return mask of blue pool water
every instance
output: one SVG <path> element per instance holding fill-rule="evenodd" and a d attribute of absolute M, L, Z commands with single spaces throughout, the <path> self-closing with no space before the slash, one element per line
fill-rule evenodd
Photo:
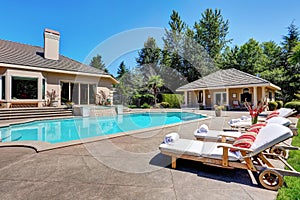
<path fill-rule="evenodd" d="M 0 134 L 3 142 L 20 141 L 32 140 L 37 141 L 42 141 L 52 143 L 56 143 L 100 136 L 129 131 L 177 123 L 192 120 L 204 118 L 204 116 L 197 114 L 185 112 L 166 112 L 162 113 L 147 113 L 127 114 L 110 117 L 82 117 L 69 119 L 47 120 L 38 121 L 16 125 L 13 125 L 9 127 L 0 128 Z"/>

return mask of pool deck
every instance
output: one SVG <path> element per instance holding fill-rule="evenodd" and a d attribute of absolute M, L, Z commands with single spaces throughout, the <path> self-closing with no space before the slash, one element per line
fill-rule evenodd
<path fill-rule="evenodd" d="M 203 123 L 207 124 L 210 129 L 222 130 L 224 128 L 228 128 L 227 121 L 232 118 L 236 118 L 246 114 L 242 112 L 223 112 L 221 117 L 214 117 L 214 111 L 196 111 L 213 117 L 206 120 L 137 133 L 109 139 L 37 153 L 34 149 L 21 147 L 6 147 L 0 148 L 0 189 L 1 199 L 100 199 L 223 199 L 242 199 L 246 200 L 265 199 L 276 199 L 277 192 L 264 189 L 251 180 L 251 177 L 246 170 L 230 170 L 207 166 L 192 161 L 178 160 L 177 169 L 170 169 L 171 159 L 159 153 L 158 147 L 167 133 L 172 132 L 178 132 L 182 138 L 193 139 L 193 131 Z"/>

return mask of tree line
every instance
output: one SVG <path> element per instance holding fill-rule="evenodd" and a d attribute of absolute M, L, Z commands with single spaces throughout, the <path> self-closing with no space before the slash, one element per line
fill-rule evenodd
<path fill-rule="evenodd" d="M 260 43 L 253 38 L 251 38 L 244 44 L 240 46 L 236 45 L 232 46 L 232 39 L 227 38 L 229 31 L 229 21 L 224 19 L 220 9 L 206 9 L 201 15 L 201 19 L 194 23 L 192 27 L 188 26 L 181 18 L 177 11 L 173 11 L 168 22 L 169 27 L 165 29 L 165 34 L 163 38 L 164 45 L 162 49 L 158 47 L 154 38 L 150 37 L 145 41 L 144 46 L 138 53 L 138 57 L 136 59 L 137 67 L 129 71 L 123 61 L 119 66 L 117 74 L 117 78 L 120 82 L 118 88 L 124 97 L 124 101 L 129 101 L 133 96 L 151 93 L 155 98 L 160 89 L 168 93 L 173 93 L 179 86 L 189 83 L 220 69 L 235 68 L 250 74 L 258 76 L 271 82 L 276 85 L 280 86 L 282 90 L 277 94 L 277 98 L 287 101 L 297 98 L 299 92 L 300 66 L 300 41 L 298 27 L 292 22 L 287 29 L 287 35 L 284 35 L 280 44 L 276 44 L 273 40 Z M 108 72 L 101 60 L 101 56 L 97 55 L 92 60 L 90 65 L 101 69 Z M 156 83 L 159 83 L 159 89 Z"/>

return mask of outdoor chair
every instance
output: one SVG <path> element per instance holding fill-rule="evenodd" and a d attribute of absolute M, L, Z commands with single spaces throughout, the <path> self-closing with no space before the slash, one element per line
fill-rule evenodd
<path fill-rule="evenodd" d="M 247 128 L 251 126 L 252 125 L 251 118 L 251 117 L 242 116 L 244 117 L 236 119 L 231 119 L 228 123 L 229 126 L 234 129 L 239 129 L 239 130 Z M 263 122 L 274 117 L 279 117 L 286 118 L 294 114 L 296 112 L 292 109 L 286 108 L 282 108 L 278 110 L 268 114 L 265 118 L 260 117 L 258 120 L 258 121 Z"/>
<path fill-rule="evenodd" d="M 265 150 L 289 138 L 293 135 L 290 129 L 284 126 L 277 124 L 268 124 L 267 126 L 263 127 L 250 148 L 245 148 L 226 143 L 207 142 L 194 140 L 181 139 L 177 133 L 173 133 L 166 135 L 163 143 L 159 147 L 162 154 L 170 156 L 172 161 L 171 166 L 172 168 L 176 168 L 176 159 L 186 159 L 200 162 L 204 164 L 224 168 L 234 169 L 236 168 L 249 170 L 253 172 L 259 173 L 258 180 L 261 185 L 266 188 L 272 190 L 278 190 L 283 184 L 283 176 L 296 176 L 300 177 L 300 173 L 294 169 L 281 157 L 275 154 L 265 153 Z M 289 170 L 277 168 L 265 157 L 270 155 L 279 160 L 286 166 L 290 169 Z"/>

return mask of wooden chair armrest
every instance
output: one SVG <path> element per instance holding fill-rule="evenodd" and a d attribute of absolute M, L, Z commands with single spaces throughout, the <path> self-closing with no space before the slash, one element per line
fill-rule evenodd
<path fill-rule="evenodd" d="M 231 138 L 235 139 L 239 137 L 237 136 L 236 135 L 237 132 L 232 133 L 232 134 L 229 132 L 225 132 L 217 136 L 220 137 L 221 137 L 221 141 L 222 143 L 226 143 L 227 139 L 227 138 Z"/>
<path fill-rule="evenodd" d="M 224 137 L 229 137 L 234 138 L 238 138 L 239 136 L 234 135 L 236 134 L 231 134 L 228 132 L 229 133 L 225 132 L 217 136 Z M 236 131 L 235 133 L 237 133 Z"/>
<path fill-rule="evenodd" d="M 225 143 L 221 143 L 216 147 L 221 148 L 219 147 L 225 148 L 223 147 L 228 148 L 230 148 L 235 149 L 241 151 L 249 152 L 253 152 L 253 150 L 251 149 L 243 148 L 234 146 L 231 144 Z"/>

